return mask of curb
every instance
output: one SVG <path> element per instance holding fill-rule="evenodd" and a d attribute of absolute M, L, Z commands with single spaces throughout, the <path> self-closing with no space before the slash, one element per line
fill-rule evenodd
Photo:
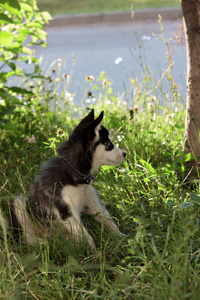
<path fill-rule="evenodd" d="M 45 27 L 56 27 L 77 26 L 83 25 L 102 24 L 113 24 L 118 23 L 146 21 L 158 21 L 158 15 L 162 16 L 164 20 L 176 20 L 182 18 L 182 12 L 181 8 L 177 7 L 171 7 L 169 8 L 142 9 L 133 11 L 124 11 L 122 12 L 118 11 L 102 13 L 83 14 L 69 15 L 65 15 L 53 16 L 53 20 L 50 20 L 48 25 Z"/>

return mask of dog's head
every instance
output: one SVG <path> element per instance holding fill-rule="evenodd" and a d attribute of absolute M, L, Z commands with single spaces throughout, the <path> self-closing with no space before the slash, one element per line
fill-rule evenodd
<path fill-rule="evenodd" d="M 104 112 L 102 111 L 99 116 L 95 120 L 94 113 L 94 109 L 80 122 L 80 124 L 76 128 L 74 133 L 76 134 L 77 132 L 81 133 L 82 140 L 84 144 L 87 143 L 87 147 L 89 147 L 92 153 L 92 171 L 96 170 L 102 165 L 116 166 L 120 164 L 124 159 L 126 157 L 126 153 L 121 150 L 113 145 L 111 136 L 109 132 L 105 127 L 101 125 L 102 119 L 103 121 Z"/>
<path fill-rule="evenodd" d="M 82 120 L 74 130 L 68 141 L 65 142 L 57 151 L 58 154 L 75 167 L 79 169 L 86 174 L 90 173 L 98 169 L 102 165 L 117 166 L 125 159 L 126 153 L 114 146 L 109 132 L 105 127 L 101 125 L 103 118 L 104 114 L 103 110 L 95 120 L 94 112 L 93 108 L 90 113 Z"/>

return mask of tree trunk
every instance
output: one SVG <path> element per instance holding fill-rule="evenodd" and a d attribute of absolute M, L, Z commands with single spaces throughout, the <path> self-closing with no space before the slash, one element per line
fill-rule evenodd
<path fill-rule="evenodd" d="M 186 134 L 185 151 L 186 154 L 191 153 L 195 156 L 200 158 L 200 0 L 181 0 L 182 9 L 185 34 L 186 41 L 187 59 L 187 109 L 186 113 L 185 134 Z M 194 170 L 197 175 L 196 171 L 199 163 L 195 160 L 191 160 L 188 167 L 193 167 L 193 172 Z"/>

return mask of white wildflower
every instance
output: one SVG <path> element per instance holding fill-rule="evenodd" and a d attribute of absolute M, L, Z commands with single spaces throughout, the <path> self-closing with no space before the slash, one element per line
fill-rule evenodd
<path fill-rule="evenodd" d="M 151 39 L 151 37 L 149 36 L 143 35 L 142 38 L 143 41 L 150 41 Z"/>
<path fill-rule="evenodd" d="M 32 133 L 32 137 L 27 136 L 25 139 L 25 142 L 26 140 L 29 144 L 33 143 L 36 143 L 36 139 L 34 135 Z"/>
<path fill-rule="evenodd" d="M 71 84 L 70 83 L 70 79 L 71 79 L 70 75 L 67 75 L 67 85 Z"/>
<path fill-rule="evenodd" d="M 117 138 L 120 143 L 122 140 L 120 135 L 117 135 Z"/>
<path fill-rule="evenodd" d="M 170 113 L 172 114 L 167 114 L 165 121 L 169 123 L 170 124 L 171 124 L 173 123 L 169 120 L 175 116 L 175 113 Z"/>
<path fill-rule="evenodd" d="M 121 57 L 119 57 L 115 59 L 115 64 L 120 64 L 123 60 L 123 58 Z"/>
<path fill-rule="evenodd" d="M 66 94 L 65 94 L 67 98 L 71 97 L 71 93 L 70 92 L 66 92 Z"/>
<path fill-rule="evenodd" d="M 86 75 L 85 79 L 87 80 L 85 81 L 94 81 L 95 79 L 96 78 L 92 75 Z"/>
<path fill-rule="evenodd" d="M 151 101 L 147 103 L 147 107 L 150 109 L 151 109 L 155 106 L 154 101 Z"/>

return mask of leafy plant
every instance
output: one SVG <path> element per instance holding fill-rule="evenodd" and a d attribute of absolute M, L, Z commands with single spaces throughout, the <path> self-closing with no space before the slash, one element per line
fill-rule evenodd
<path fill-rule="evenodd" d="M 38 110 L 40 109 L 37 101 L 37 94 L 34 93 L 32 86 L 27 84 L 29 82 L 34 79 L 46 79 L 43 75 L 40 68 L 39 61 L 34 55 L 34 47 L 38 45 L 45 47 L 47 34 L 44 30 L 44 24 L 50 20 L 51 18 L 48 12 L 39 12 L 35 0 L 31 1 L 25 0 L 21 1 L 13 0 L 2 0 L 0 3 L 0 85 L 0 127 L 3 133 L 0 138 L 1 140 L 8 139 L 10 133 L 14 131 L 20 133 L 20 126 L 24 128 L 24 124 L 27 124 L 32 117 L 34 122 L 33 106 Z"/>

